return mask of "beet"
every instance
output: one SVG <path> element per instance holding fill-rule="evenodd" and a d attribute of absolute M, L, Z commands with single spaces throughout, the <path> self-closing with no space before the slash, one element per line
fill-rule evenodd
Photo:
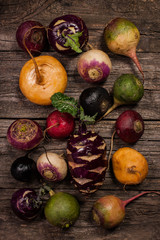
<path fill-rule="evenodd" d="M 47 44 L 47 39 L 45 27 L 40 23 L 36 21 L 26 21 L 22 23 L 21 23 L 16 32 L 16 39 L 20 48 L 21 48 L 25 51 L 28 52 L 27 49 L 34 55 L 38 55 L 43 51 Z"/>
<path fill-rule="evenodd" d="M 98 189 L 103 183 L 105 176 L 107 166 L 106 151 L 106 144 L 104 140 L 101 136 L 96 133 L 92 131 L 88 131 L 84 125 L 79 127 L 79 131 L 70 137 L 67 144 L 67 157 L 70 171 L 74 184 L 78 188 L 80 192 L 85 194 L 92 193 L 98 190 Z"/>
<path fill-rule="evenodd" d="M 142 118 L 140 114 L 137 112 L 133 110 L 126 110 L 128 111 L 124 111 L 118 118 L 116 122 L 116 132 L 120 138 L 124 141 L 128 143 L 133 143 L 137 142 L 142 135 L 144 131 L 144 123 Z"/>
<path fill-rule="evenodd" d="M 64 54 L 73 54 L 82 52 L 81 48 L 82 49 L 84 45 L 88 42 L 88 30 L 84 22 L 80 17 L 73 15 L 66 15 L 55 18 L 51 23 L 50 23 L 48 31 L 48 39 L 51 46 L 58 52 Z"/>

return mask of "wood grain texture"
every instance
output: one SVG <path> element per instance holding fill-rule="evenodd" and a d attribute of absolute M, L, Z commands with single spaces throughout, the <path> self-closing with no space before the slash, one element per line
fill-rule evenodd
<path fill-rule="evenodd" d="M 26 0 L 22 1 L 16 0 L 8 0 L 4 1 L 0 1 L 0 116 L 0 150 L 1 154 L 0 175 L 0 240 L 34 240 L 46 240 L 50 239 L 57 240 L 77 240 L 81 239 L 96 240 L 136 240 L 158 240 L 160 235 L 160 197 L 154 194 L 150 194 L 138 199 L 133 203 L 129 204 L 126 210 L 126 217 L 122 224 L 113 230 L 108 231 L 96 226 L 91 217 L 91 211 L 93 203 L 99 198 L 107 194 L 112 194 L 117 196 L 124 200 L 146 190 L 153 190 L 160 191 L 160 106 L 160 21 L 159 17 L 160 7 L 159 0 L 91 0 L 79 0 L 75 1 L 67 0 Z M 71 178 L 69 172 L 66 179 L 61 184 L 50 184 L 57 191 L 63 191 L 68 192 L 76 196 L 80 202 L 81 210 L 80 216 L 76 223 L 69 229 L 65 231 L 49 225 L 45 219 L 43 212 L 33 222 L 25 222 L 17 218 L 13 213 L 10 206 L 10 200 L 14 191 L 20 188 L 27 187 L 32 187 L 37 191 L 41 184 L 38 180 L 26 184 L 15 180 L 11 175 L 10 170 L 12 162 L 17 158 L 24 155 L 24 151 L 14 149 L 7 141 L 6 135 L 8 127 L 15 119 L 22 118 L 29 118 L 37 121 L 44 131 L 48 114 L 54 110 L 52 106 L 38 106 L 28 101 L 21 93 L 19 87 L 19 75 L 24 63 L 30 59 L 28 55 L 20 50 L 17 44 L 15 37 L 16 30 L 20 23 L 27 20 L 35 20 L 40 22 L 46 27 L 54 18 L 66 14 L 74 14 L 83 18 L 89 30 L 89 42 L 95 47 L 108 53 L 111 59 L 113 67 L 112 72 L 106 81 L 101 85 L 111 93 L 115 79 L 124 73 L 134 73 L 138 78 L 142 79 L 135 65 L 129 58 L 111 53 L 104 44 L 103 31 L 105 26 L 112 18 L 119 17 L 125 17 L 134 22 L 140 31 L 141 38 L 137 48 L 137 55 L 145 74 L 144 95 L 140 102 L 136 105 L 130 106 L 121 106 L 108 115 L 105 119 L 88 128 L 93 129 L 97 132 L 105 139 L 107 146 L 107 156 L 110 148 L 110 139 L 114 130 L 115 122 L 120 113 L 128 109 L 133 109 L 137 111 L 142 115 L 145 125 L 145 130 L 143 135 L 137 143 L 129 146 L 141 152 L 147 159 L 149 166 L 148 176 L 143 183 L 137 186 L 126 186 L 126 191 L 124 191 L 123 186 L 116 181 L 112 172 L 112 168 L 107 174 L 103 185 L 95 194 L 87 198 L 81 195 L 74 187 L 71 183 Z M 67 95 L 74 97 L 78 100 L 80 93 L 86 88 L 92 86 L 82 80 L 77 71 L 77 63 L 79 56 L 67 57 L 57 53 L 50 47 L 41 54 L 55 56 L 63 65 L 66 69 L 68 77 L 68 85 L 66 91 Z M 48 151 L 53 151 L 60 154 L 66 152 L 66 140 L 46 140 L 39 146 L 45 146 Z M 113 152 L 128 145 L 115 136 L 114 143 Z M 29 155 L 36 161 L 38 157 L 44 150 L 39 147 Z"/>

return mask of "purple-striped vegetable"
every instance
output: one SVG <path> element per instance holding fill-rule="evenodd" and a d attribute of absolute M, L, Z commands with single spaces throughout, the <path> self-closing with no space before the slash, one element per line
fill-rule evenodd
<path fill-rule="evenodd" d="M 30 220 L 35 218 L 39 212 L 41 207 L 41 203 L 38 198 L 38 196 L 34 190 L 30 188 L 22 188 L 13 193 L 11 200 L 11 206 L 14 213 L 20 218 L 24 220 Z"/>
<path fill-rule="evenodd" d="M 80 17 L 73 15 L 63 15 L 65 16 L 58 17 L 51 22 L 49 26 L 48 33 L 48 39 L 51 46 L 58 52 L 64 54 L 73 54 L 82 52 L 82 50 L 81 50 L 88 40 L 88 30 L 84 22 Z"/>
<path fill-rule="evenodd" d="M 67 155 L 68 163 L 71 175 L 74 183 L 81 193 L 87 194 L 95 192 L 103 183 L 105 176 L 107 166 L 106 151 L 106 144 L 103 138 L 96 133 L 92 131 L 88 131 L 83 124 L 79 129 L 78 133 L 76 133 L 69 138 L 67 145 Z"/>

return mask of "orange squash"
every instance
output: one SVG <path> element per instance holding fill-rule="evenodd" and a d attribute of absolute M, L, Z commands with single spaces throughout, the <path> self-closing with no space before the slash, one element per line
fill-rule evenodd
<path fill-rule="evenodd" d="M 143 155 L 139 152 L 133 149 L 128 147 L 118 149 L 113 155 L 112 158 L 112 165 L 114 174 L 117 180 L 121 183 L 127 185 L 135 185 L 141 183 L 146 177 L 148 173 L 148 165 L 147 161 Z"/>
<path fill-rule="evenodd" d="M 64 93 L 65 90 L 67 85 L 67 74 L 65 69 L 59 61 L 55 58 L 54 57 L 45 55 L 46 56 L 40 56 L 30 60 L 26 62 L 22 69 L 20 73 L 19 84 L 20 89 L 24 96 L 29 100 L 34 103 L 41 105 L 50 105 L 51 103 L 50 97 L 55 93 L 58 92 Z M 37 65 L 37 68 L 34 66 Z M 36 64 L 34 62 L 35 60 Z"/>

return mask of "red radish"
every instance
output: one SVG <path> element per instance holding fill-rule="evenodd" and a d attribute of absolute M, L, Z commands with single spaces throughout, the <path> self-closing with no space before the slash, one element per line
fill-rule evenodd
<path fill-rule="evenodd" d="M 115 227 L 120 224 L 123 220 L 125 216 L 125 208 L 129 203 L 145 194 L 154 193 L 160 195 L 160 192 L 150 191 L 145 191 L 147 192 L 143 192 L 127 200 L 123 201 L 121 200 L 117 197 L 113 195 L 111 195 L 105 196 L 99 199 L 94 203 L 92 211 L 92 216 L 95 222 L 100 225 L 106 229 L 110 229 Z"/>
<path fill-rule="evenodd" d="M 36 21 L 26 21 L 22 23 L 21 24 L 18 28 L 16 34 L 16 39 L 18 43 L 18 44 L 23 50 L 28 52 L 27 50 L 28 49 L 32 54 L 37 55 L 41 53 L 44 49 L 46 45 L 47 41 L 46 31 L 42 24 Z M 25 41 L 25 45 L 24 43 Z M 27 46 L 27 49 L 26 48 Z"/>
<path fill-rule="evenodd" d="M 135 63 L 142 75 L 144 80 L 144 74 L 142 70 L 141 66 L 136 55 L 136 48 L 138 44 L 140 39 L 140 35 L 139 31 L 135 25 L 131 22 L 128 20 L 124 18 L 116 18 L 112 20 L 106 25 L 106 26 L 104 30 L 104 35 L 106 44 L 110 50 L 114 53 L 127 56 L 131 58 Z"/>
<path fill-rule="evenodd" d="M 74 119 L 72 115 L 68 113 L 61 113 L 60 111 L 56 110 L 55 110 L 47 117 L 46 124 L 47 129 L 46 130 L 49 136 L 52 136 L 50 137 L 58 139 L 61 138 L 65 138 L 69 136 L 74 130 L 75 124 Z"/>
<path fill-rule="evenodd" d="M 38 145 L 39 145 L 42 140 L 44 139 L 43 132 L 39 124 L 36 122 L 32 120 L 28 119 L 19 119 L 15 121 L 9 126 L 7 133 L 7 139 L 8 141 L 13 147 L 24 150 L 29 150 L 34 148 Z"/>
<path fill-rule="evenodd" d="M 102 82 L 102 81 L 106 80 L 110 73 L 112 66 L 110 59 L 107 54 L 100 50 L 92 49 L 82 54 L 78 62 L 78 71 L 81 77 L 86 81 L 92 83 Z"/>

